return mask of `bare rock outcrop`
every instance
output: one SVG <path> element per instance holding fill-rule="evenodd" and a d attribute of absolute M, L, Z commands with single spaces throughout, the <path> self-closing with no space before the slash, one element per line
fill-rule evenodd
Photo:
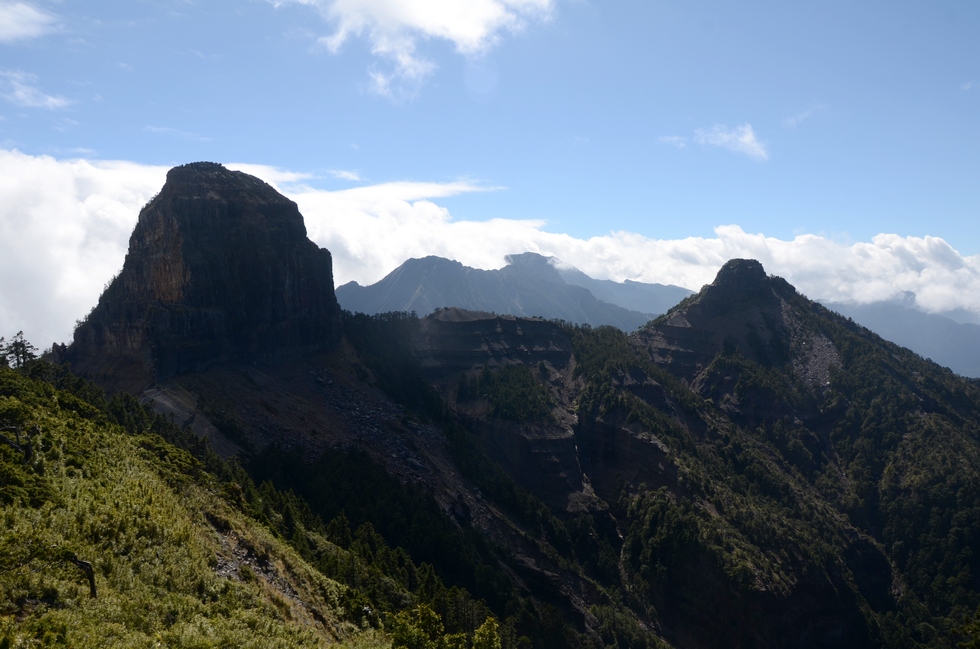
<path fill-rule="evenodd" d="M 170 169 L 165 186 L 140 212 L 122 271 L 111 283 L 88 318 L 76 329 L 72 345 L 62 353 L 75 372 L 99 382 L 110 391 L 125 390 L 135 392 L 160 379 L 223 362 L 273 363 L 332 347 L 339 342 L 342 329 L 340 312 L 334 293 L 331 254 L 307 239 L 305 224 L 296 204 L 259 179 L 214 163 L 199 162 Z"/>
<path fill-rule="evenodd" d="M 732 259 L 720 269 L 713 283 L 704 287 L 701 292 L 656 321 L 638 331 L 633 337 L 637 344 L 645 348 L 655 362 L 668 366 L 671 372 L 691 383 L 720 351 L 737 349 L 748 358 L 763 365 L 781 365 L 790 359 L 791 337 L 784 316 L 785 291 L 796 293 L 783 279 L 767 276 L 761 264 L 757 260 Z"/>
<path fill-rule="evenodd" d="M 556 324 L 539 318 L 521 318 L 448 307 L 420 321 L 420 332 L 413 344 L 415 353 L 429 375 L 437 379 L 449 374 L 487 365 L 492 367 L 518 363 L 530 365 L 545 361 L 558 368 L 564 368 L 571 356 L 571 342 Z"/>

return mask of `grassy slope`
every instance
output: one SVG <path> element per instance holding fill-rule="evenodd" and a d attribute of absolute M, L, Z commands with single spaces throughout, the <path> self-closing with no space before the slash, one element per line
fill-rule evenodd
<path fill-rule="evenodd" d="M 189 454 L 150 434 L 130 435 L 91 406 L 67 394 L 0 367 L 0 427 L 8 428 L 3 434 L 13 442 L 19 429 L 22 449 L 0 443 L 0 644 L 7 646 L 179 646 L 303 647 L 343 641 L 369 645 L 381 640 L 343 620 L 342 601 L 348 589 L 313 570 L 291 548 L 222 499 L 218 483 Z M 85 573 L 66 559 L 74 555 L 94 566 L 98 597 L 91 600 Z M 30 435 L 32 452 L 24 445 Z"/>

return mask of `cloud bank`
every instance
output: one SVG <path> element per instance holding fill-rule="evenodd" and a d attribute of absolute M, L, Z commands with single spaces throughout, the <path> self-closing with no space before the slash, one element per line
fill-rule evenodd
<path fill-rule="evenodd" d="M 82 318 L 96 303 L 104 285 L 120 270 L 130 235 L 140 208 L 162 187 L 167 169 L 122 162 L 61 161 L 45 156 L 28 156 L 15 151 L 0 151 L 0 335 L 7 337 L 21 329 L 39 347 L 70 339 L 75 320 Z"/>
<path fill-rule="evenodd" d="M 309 187 L 310 175 L 258 165 L 227 165 L 264 178 L 298 203 L 311 238 L 334 255 L 335 282 L 373 283 L 410 257 L 440 255 L 483 269 L 502 267 L 507 254 L 530 251 L 557 257 L 598 278 L 677 284 L 695 290 L 710 282 L 722 264 L 733 257 L 760 259 L 769 273 L 784 277 L 810 298 L 830 301 L 864 303 L 895 298 L 907 291 L 915 293 L 915 306 L 930 312 L 964 309 L 980 315 L 980 255 L 963 256 L 941 238 L 880 234 L 868 242 L 844 243 L 810 233 L 786 240 L 750 233 L 733 224 L 716 227 L 714 236 L 664 240 L 627 232 L 613 232 L 585 239 L 547 231 L 545 221 L 502 219 L 487 221 L 455 220 L 438 199 L 496 189 L 465 181 L 446 183 L 392 182 L 330 192 Z M 38 346 L 69 340 L 75 320 L 82 318 L 96 303 L 104 285 L 120 270 L 139 210 L 162 187 L 167 169 L 130 163 L 64 160 L 0 150 L 0 335 L 9 336 L 20 329 Z"/>
<path fill-rule="evenodd" d="M 434 63 L 418 52 L 419 42 L 429 39 L 449 41 L 459 53 L 468 56 L 480 55 L 497 43 L 502 33 L 520 31 L 531 21 L 546 18 L 552 10 L 554 0 L 415 0 L 408 2 L 385 0 L 272 0 L 276 6 L 294 3 L 315 7 L 335 31 L 320 39 L 319 43 L 335 54 L 353 37 L 364 37 L 370 45 L 372 53 L 385 63 L 385 67 L 373 67 L 369 72 L 372 88 L 377 93 L 386 96 L 411 94 L 436 68 Z"/>

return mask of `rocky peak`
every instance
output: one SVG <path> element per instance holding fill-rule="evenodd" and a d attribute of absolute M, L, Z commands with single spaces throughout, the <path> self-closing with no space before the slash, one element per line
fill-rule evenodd
<path fill-rule="evenodd" d="M 674 372 L 691 382 L 709 364 L 716 354 L 724 349 L 738 349 L 746 356 L 764 364 L 780 364 L 788 361 L 789 345 L 784 293 L 795 292 L 785 281 L 768 277 L 761 263 L 755 260 L 732 259 L 723 266 L 712 283 L 708 285 L 690 302 L 682 305 L 637 333 L 636 340 L 648 349 L 654 361 L 671 365 Z"/>
<path fill-rule="evenodd" d="M 109 390 L 138 390 L 155 381 L 181 372 L 229 361 L 269 363 L 336 345 L 341 335 L 340 312 L 334 295 L 331 254 L 310 241 L 296 204 L 259 179 L 214 163 L 199 162 L 170 169 L 164 189 L 141 210 L 122 270 L 101 297 L 98 305 L 78 329 L 66 356 L 76 371 L 103 383 Z"/>
<path fill-rule="evenodd" d="M 741 300 L 761 294 L 769 287 L 768 277 L 761 263 L 753 259 L 731 259 L 723 265 L 717 274 L 715 279 L 707 288 L 704 295 L 705 299 Z"/>

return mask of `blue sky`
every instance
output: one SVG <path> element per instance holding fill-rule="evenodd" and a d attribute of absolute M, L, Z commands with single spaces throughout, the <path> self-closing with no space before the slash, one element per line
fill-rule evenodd
<path fill-rule="evenodd" d="M 843 251 L 891 233 L 908 242 L 941 237 L 973 277 L 980 268 L 980 38 L 980 5 L 975 2 L 754 3 L 596 2 L 585 0 L 331 0 L 140 2 L 0 0 L 0 150 L 65 165 L 81 160 L 105 168 L 106 160 L 154 170 L 199 159 L 258 165 L 293 198 L 409 183 L 455 187 L 459 190 L 408 191 L 401 202 L 434 204 L 446 222 L 532 222 L 534 231 L 581 241 L 613 236 L 661 241 L 718 240 L 721 225 L 779 243 L 812 234 Z M 374 281 L 406 255 L 427 252 L 422 244 L 374 259 L 334 250 L 340 278 Z M 322 243 L 359 249 L 353 233 L 331 236 L 318 224 Z M 634 260 L 608 276 L 656 280 Z M 16 209 L 7 201 L 7 234 L 39 207 Z M 92 201 L 73 175 L 72 200 Z M 157 173 L 128 192 L 140 200 Z M 969 303 L 944 306 L 980 309 L 980 294 Z M 705 263 L 712 273 L 720 262 L 713 252 Z M 507 242 L 520 246 L 520 227 Z M 448 255 L 445 240 L 431 251 Z M 137 182 L 123 173 L 117 183 Z"/>

